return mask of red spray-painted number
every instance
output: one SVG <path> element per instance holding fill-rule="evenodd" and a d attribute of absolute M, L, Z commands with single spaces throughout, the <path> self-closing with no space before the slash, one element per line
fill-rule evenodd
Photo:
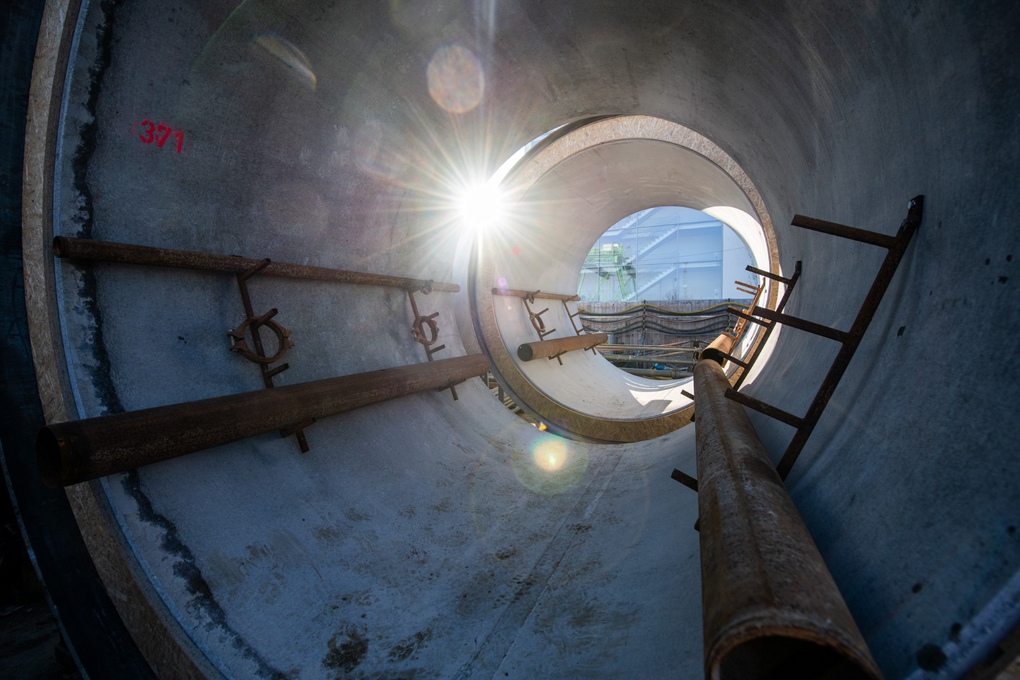
<path fill-rule="evenodd" d="M 151 144 L 155 142 L 158 148 L 163 148 L 166 143 L 172 134 L 176 141 L 176 153 L 180 154 L 182 150 L 184 138 L 184 132 L 180 130 L 175 130 L 165 123 L 154 124 L 152 121 L 145 120 L 138 124 L 139 131 L 138 136 L 141 141 L 146 144 Z"/>

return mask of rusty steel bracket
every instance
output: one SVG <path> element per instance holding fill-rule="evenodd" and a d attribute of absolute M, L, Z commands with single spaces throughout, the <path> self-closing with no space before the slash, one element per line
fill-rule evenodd
<path fill-rule="evenodd" d="M 565 299 L 560 302 L 562 302 L 565 312 L 575 331 L 575 334 L 580 335 L 583 330 L 587 331 L 589 330 L 582 325 L 582 327 L 578 327 L 574 319 L 582 314 L 582 310 L 578 309 L 578 312 L 571 313 L 566 299 Z M 589 348 L 593 355 L 597 355 L 598 353 L 594 346 Z"/>
<path fill-rule="evenodd" d="M 268 257 L 261 262 L 236 276 L 246 318 L 237 328 L 230 330 L 227 334 L 231 339 L 230 351 L 239 353 L 248 360 L 258 365 L 262 376 L 265 388 L 274 388 L 273 377 L 288 369 L 290 364 L 285 363 L 273 368 L 269 368 L 270 364 L 280 360 L 294 344 L 290 338 L 291 332 L 273 319 L 279 311 L 275 307 L 262 315 L 256 317 L 247 285 L 247 281 L 272 263 Z M 303 430 L 315 421 L 311 419 L 279 430 L 282 439 L 295 434 L 302 454 L 310 450 Z M 277 338 L 278 348 L 274 355 L 267 357 L 260 333 L 260 328 L 269 328 Z M 251 346 L 246 342 L 250 334 Z"/>
<path fill-rule="evenodd" d="M 264 364 L 271 364 L 281 359 L 288 349 L 293 348 L 293 343 L 289 338 L 291 332 L 272 318 L 279 312 L 275 307 L 259 317 L 245 319 L 240 326 L 228 333 L 232 340 L 230 351 L 237 352 L 253 363 Z M 258 330 L 264 327 L 268 328 L 276 335 L 278 348 L 276 354 L 268 357 L 251 350 L 247 342 L 247 334 L 250 332 L 254 343 L 262 344 L 254 339 L 258 336 Z"/>
<path fill-rule="evenodd" d="M 535 297 L 541 293 L 540 289 L 522 296 L 523 301 L 531 322 L 539 336 L 540 341 L 548 335 L 555 332 L 556 329 L 547 330 L 545 323 L 541 315 L 548 311 L 548 307 L 537 313 L 532 310 L 531 306 L 535 301 Z"/>
<path fill-rule="evenodd" d="M 439 316 L 439 311 L 426 316 L 421 314 L 417 305 L 415 297 L 416 291 L 426 296 L 432 292 L 433 281 L 429 280 L 420 286 L 410 287 L 406 289 L 414 318 L 410 329 L 413 339 L 422 345 L 425 350 L 428 361 L 434 361 L 433 354 L 445 349 L 445 345 L 432 346 L 439 338 L 439 326 L 436 320 Z M 459 400 L 455 385 L 464 381 L 460 381 L 438 388 L 437 391 L 443 391 L 449 389 L 454 400 Z"/>

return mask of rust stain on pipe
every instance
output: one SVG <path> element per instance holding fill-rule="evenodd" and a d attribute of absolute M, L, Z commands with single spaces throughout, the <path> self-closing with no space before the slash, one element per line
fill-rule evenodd
<path fill-rule="evenodd" d="M 441 389 L 486 372 L 489 367 L 488 359 L 480 353 L 432 362 L 386 369 L 274 388 L 50 425 L 40 430 L 36 445 L 37 459 L 43 479 L 51 487 L 65 486 L 142 466 L 280 429 L 289 425 L 340 413 L 430 389 Z"/>
<path fill-rule="evenodd" d="M 726 355 L 731 355 L 736 339 L 735 337 L 727 333 L 723 333 L 702 350 L 701 355 L 702 359 L 714 361 L 721 366 L 726 360 Z"/>
<path fill-rule="evenodd" d="M 518 357 L 523 361 L 530 361 L 537 358 L 552 357 L 565 352 L 580 349 L 587 350 L 608 341 L 608 333 L 593 333 L 548 340 L 538 341 L 521 344 L 517 350 Z"/>
<path fill-rule="evenodd" d="M 845 680 L 878 680 L 880 673 L 826 565 L 741 405 L 725 397 L 729 383 L 720 365 L 713 361 L 702 361 L 695 367 L 696 425 L 705 660 L 706 678 L 713 680 L 804 680 L 822 678 Z"/>

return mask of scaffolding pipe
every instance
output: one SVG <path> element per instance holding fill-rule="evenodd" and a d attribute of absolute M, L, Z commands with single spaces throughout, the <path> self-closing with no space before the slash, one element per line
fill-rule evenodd
<path fill-rule="evenodd" d="M 695 348 L 679 348 L 675 346 L 667 345 L 639 345 L 611 344 L 607 343 L 600 348 L 600 351 L 635 350 L 662 352 L 666 352 L 670 354 L 676 354 L 685 353 L 692 354 L 700 351 Z"/>
<path fill-rule="evenodd" d="M 534 359 L 546 357 L 551 358 L 568 351 L 580 349 L 587 350 L 608 341 L 608 335 L 604 333 L 592 333 L 548 340 L 524 343 L 517 348 L 517 355 L 523 361 L 530 361 Z"/>
<path fill-rule="evenodd" d="M 681 365 L 693 367 L 696 362 L 691 358 L 682 358 L 666 357 L 654 355 L 613 354 L 607 353 L 601 355 L 607 360 L 613 362 L 627 362 L 656 363 L 664 365 Z"/>
<path fill-rule="evenodd" d="M 458 284 L 426 280 L 273 261 L 267 264 L 264 260 L 120 243 L 58 236 L 54 238 L 53 246 L 55 257 L 77 261 L 85 261 L 143 265 L 200 270 L 236 274 L 244 274 L 262 265 L 258 272 L 260 276 L 267 276 L 397 288 L 416 291 L 420 290 L 448 292 L 457 292 L 461 289 Z"/>
<path fill-rule="evenodd" d="M 66 486 L 176 457 L 284 428 L 290 425 L 328 416 L 431 389 L 442 389 L 484 373 L 489 369 L 488 359 L 479 353 L 465 356 L 314 381 L 298 384 L 50 425 L 39 431 L 36 444 L 37 461 L 45 483 L 52 487 Z"/>
<path fill-rule="evenodd" d="M 549 293 L 538 290 L 532 291 L 494 287 L 492 290 L 492 294 L 496 295 L 526 298 L 559 300 L 564 302 L 573 301 L 579 301 L 580 297 L 576 295 Z"/>
<path fill-rule="evenodd" d="M 713 680 L 803 680 L 835 677 L 844 680 L 875 680 L 882 677 L 833 579 L 742 406 L 725 396 L 729 383 L 719 363 L 705 359 L 695 366 L 696 429 L 705 663 L 706 678 Z"/>
<path fill-rule="evenodd" d="M 688 370 L 675 368 L 663 370 L 653 369 L 644 369 L 625 367 L 617 367 L 623 371 L 636 376 L 663 379 L 683 379 L 690 378 L 692 374 Z"/>

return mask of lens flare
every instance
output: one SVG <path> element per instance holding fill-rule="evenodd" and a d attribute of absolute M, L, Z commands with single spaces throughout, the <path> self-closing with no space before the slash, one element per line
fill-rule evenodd
<path fill-rule="evenodd" d="M 459 114 L 467 113 L 479 105 L 484 95 L 485 79 L 482 65 L 472 51 L 460 45 L 443 46 L 435 52 L 428 66 L 426 75 L 429 93 L 435 102 L 446 111 Z"/>
<path fill-rule="evenodd" d="M 505 209 L 505 204 L 503 196 L 499 188 L 488 183 L 475 185 L 465 189 L 457 199 L 457 212 L 464 226 L 473 230 L 483 230 L 487 229 L 501 220 Z"/>
<path fill-rule="evenodd" d="M 533 451 L 533 458 L 537 466 L 543 470 L 552 471 L 561 470 L 567 461 L 568 453 L 567 448 L 563 440 L 555 439 L 547 439 L 538 444 Z"/>
<path fill-rule="evenodd" d="M 571 489 L 583 478 L 588 466 L 588 457 L 585 451 L 574 448 L 569 441 L 558 436 L 543 432 L 533 443 L 529 451 L 515 451 L 511 460 L 514 473 L 518 481 L 526 488 L 535 493 L 542 495 L 555 495 Z"/>

